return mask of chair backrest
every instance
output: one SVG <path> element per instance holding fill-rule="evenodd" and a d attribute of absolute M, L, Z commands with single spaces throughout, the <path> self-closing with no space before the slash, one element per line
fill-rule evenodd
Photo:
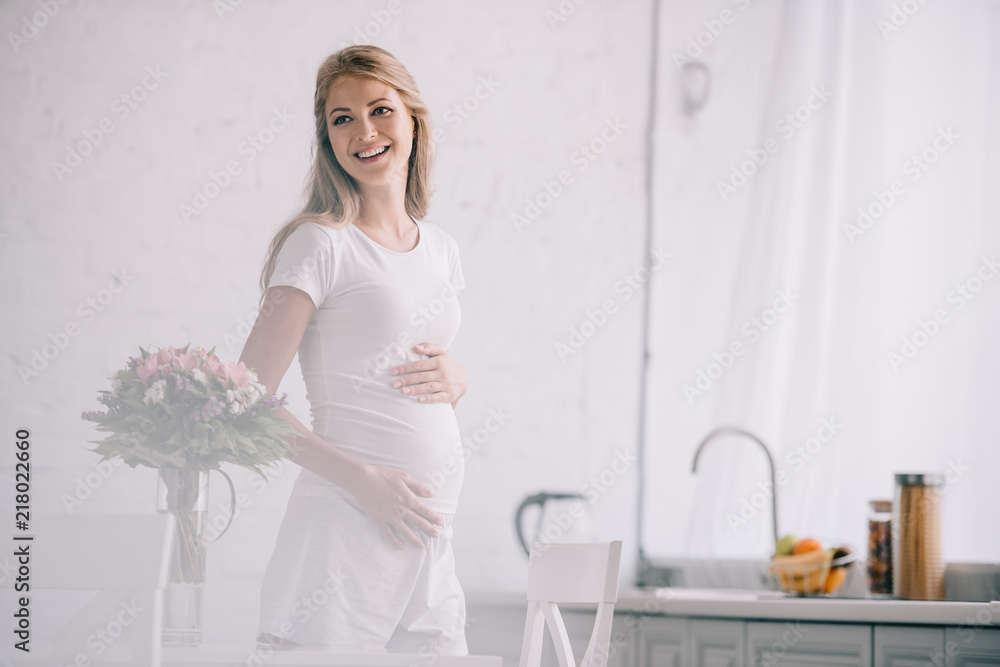
<path fill-rule="evenodd" d="M 604 664 L 609 647 L 614 604 L 617 600 L 619 571 L 622 541 L 618 540 L 607 543 L 579 544 L 532 543 L 529 559 L 528 590 L 528 608 L 520 659 L 520 667 L 540 667 L 545 626 L 548 626 L 554 644 L 560 667 L 577 667 L 567 633 L 558 607 L 559 603 L 588 603 L 597 605 L 595 624 L 585 653 L 578 667 L 592 667 L 597 656 L 604 657 L 596 664 Z"/>
<path fill-rule="evenodd" d="M 89 659 L 89 664 L 105 664 L 102 659 L 113 660 L 125 653 L 116 635 L 126 629 L 131 640 L 131 663 L 154 666 L 160 665 L 162 646 L 162 596 L 169 577 L 170 556 L 174 541 L 175 517 L 169 513 L 151 514 L 77 514 L 73 515 L 33 514 L 30 533 L 35 539 L 18 541 L 15 546 L 27 549 L 30 557 L 32 591 L 98 591 L 84 606 L 73 605 L 75 613 L 59 628 L 54 645 L 41 647 L 33 639 L 30 653 L 23 654 L 25 659 L 64 660 L 70 664 L 81 654 Z M 67 615 L 64 604 L 37 607 L 33 599 L 31 615 L 48 614 L 54 619 Z M 108 632 L 100 637 L 100 651 L 95 649 L 94 632 L 100 629 Z M 0 587 L 13 586 L 13 581 L 4 581 Z"/>

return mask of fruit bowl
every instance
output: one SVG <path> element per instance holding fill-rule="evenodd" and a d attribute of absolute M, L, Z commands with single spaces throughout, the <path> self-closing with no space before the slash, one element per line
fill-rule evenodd
<path fill-rule="evenodd" d="M 792 555 L 773 556 L 769 564 L 772 587 L 787 593 L 804 596 L 829 595 L 834 593 L 844 584 L 850 564 L 857 558 L 854 550 L 847 547 L 841 547 L 837 549 L 820 549 Z"/>

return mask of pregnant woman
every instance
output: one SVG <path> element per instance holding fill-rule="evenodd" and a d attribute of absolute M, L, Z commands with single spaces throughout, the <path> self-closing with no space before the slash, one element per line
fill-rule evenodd
<path fill-rule="evenodd" d="M 466 388 L 466 371 L 446 353 L 461 321 L 457 294 L 465 287 L 456 241 L 433 222 L 424 221 L 431 192 L 428 181 L 432 158 L 429 113 L 409 72 L 387 51 L 374 46 L 350 46 L 328 57 L 318 71 L 315 95 L 316 149 L 305 208 L 278 231 L 271 244 L 261 277 L 262 307 L 240 358 L 274 394 L 297 350 L 312 416 L 312 432 L 282 407 L 282 414 L 299 432 L 288 458 L 301 465 L 263 580 L 258 640 L 282 648 L 306 647 L 343 652 L 466 655 L 464 593 L 456 577 L 451 527 L 463 478 L 464 461 L 454 407 Z"/>

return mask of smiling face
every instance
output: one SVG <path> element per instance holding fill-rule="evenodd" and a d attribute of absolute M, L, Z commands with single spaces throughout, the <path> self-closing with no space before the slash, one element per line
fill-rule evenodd
<path fill-rule="evenodd" d="M 414 136 L 414 124 L 412 116 L 395 89 L 374 79 L 343 76 L 331 84 L 326 101 L 327 125 L 331 147 L 338 162 L 346 172 L 362 185 L 381 185 L 401 181 L 405 188 Z"/>

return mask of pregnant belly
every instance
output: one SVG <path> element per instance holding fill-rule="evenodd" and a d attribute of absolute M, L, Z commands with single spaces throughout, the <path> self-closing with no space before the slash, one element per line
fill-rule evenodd
<path fill-rule="evenodd" d="M 403 395 L 399 390 L 373 383 L 360 388 L 352 387 L 335 393 L 342 399 L 313 406 L 313 425 L 315 433 L 353 458 L 369 464 L 400 468 L 431 488 L 438 503 L 453 503 L 457 501 L 464 472 L 464 461 L 458 424 L 452 406 L 447 403 L 421 404 L 416 397 Z"/>

